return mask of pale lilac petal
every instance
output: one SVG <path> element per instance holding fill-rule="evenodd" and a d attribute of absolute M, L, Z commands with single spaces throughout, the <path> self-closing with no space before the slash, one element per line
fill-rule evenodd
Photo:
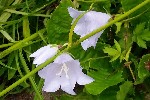
<path fill-rule="evenodd" d="M 59 72 L 61 69 L 61 65 L 53 63 L 50 64 L 38 72 L 38 74 L 41 78 L 45 79 L 44 86 L 43 85 L 43 90 L 47 92 L 53 92 L 57 91 L 60 87 L 60 83 L 61 85 L 60 81 L 61 81 L 59 76 L 55 75 L 58 73 L 59 73 Z"/>
<path fill-rule="evenodd" d="M 59 77 L 55 77 L 55 78 L 52 79 L 54 80 L 50 80 L 46 79 L 44 83 L 43 90 L 43 91 L 50 92 L 56 92 L 60 87 L 60 81 L 61 81 Z"/>
<path fill-rule="evenodd" d="M 72 18 L 77 18 L 80 14 L 84 12 L 85 11 L 79 11 L 71 7 L 69 7 L 68 10 L 69 13 Z"/>
<path fill-rule="evenodd" d="M 88 50 L 86 49 L 92 46 L 95 48 L 97 42 L 99 37 L 100 37 L 100 36 L 102 32 L 100 32 L 96 34 L 95 35 L 90 37 L 90 38 L 87 39 L 82 42 L 81 41 L 81 46 L 82 46 L 84 50 Z"/>
<path fill-rule="evenodd" d="M 41 65 L 39 64 L 43 63 L 48 59 L 54 56 L 57 52 L 58 48 L 56 47 L 51 47 L 53 48 L 49 48 L 44 51 L 43 50 L 43 54 L 42 52 L 41 55 L 35 58 L 33 62 L 33 64 Z"/>
<path fill-rule="evenodd" d="M 55 59 L 54 62 L 55 63 L 61 64 L 71 60 L 75 60 L 69 55 L 70 54 L 64 53 L 62 54 Z"/>
<path fill-rule="evenodd" d="M 79 78 L 78 76 L 77 82 L 79 85 L 83 85 L 88 84 L 94 81 L 94 79 L 90 77 L 83 73 L 80 73 L 79 77 L 80 76 Z"/>
<path fill-rule="evenodd" d="M 100 27 L 106 24 L 110 18 L 110 16 L 108 14 L 94 11 L 90 11 L 88 12 L 80 19 L 75 27 L 74 32 L 79 35 L 83 35 L 82 36 L 87 34 Z"/>
<path fill-rule="evenodd" d="M 88 76 L 82 72 L 82 67 L 81 69 L 80 62 L 78 60 L 74 60 L 66 63 L 68 66 L 70 70 L 68 73 L 70 73 L 67 75 L 74 77 L 72 76 L 76 77 L 76 80 L 79 85 L 83 85 L 88 84 L 94 81 L 94 79 Z"/>
<path fill-rule="evenodd" d="M 61 65 L 54 63 L 52 63 L 48 65 L 39 71 L 38 70 L 38 74 L 41 78 L 45 79 L 49 79 L 49 80 L 56 77 L 56 73 L 60 73 L 59 72 L 61 69 Z"/>
<path fill-rule="evenodd" d="M 77 94 L 73 91 L 74 87 L 72 87 L 72 83 L 71 85 L 70 80 L 65 77 L 65 75 L 61 77 L 61 89 L 66 92 L 72 95 L 76 95 Z"/>
<path fill-rule="evenodd" d="M 50 48 L 50 45 L 48 45 L 43 47 L 42 47 L 30 55 L 29 57 L 37 57 L 41 55 L 44 51 Z"/>

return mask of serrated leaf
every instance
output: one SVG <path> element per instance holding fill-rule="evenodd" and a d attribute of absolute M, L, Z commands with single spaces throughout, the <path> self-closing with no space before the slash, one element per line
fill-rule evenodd
<path fill-rule="evenodd" d="M 119 44 L 115 39 L 114 41 L 116 49 L 110 47 L 106 47 L 103 49 L 104 53 L 108 53 L 109 56 L 113 56 L 112 57 L 110 61 L 111 62 L 115 60 L 119 57 L 120 57 L 121 53 L 121 48 Z"/>
<path fill-rule="evenodd" d="M 87 91 L 91 94 L 95 95 L 99 94 L 107 88 L 111 86 L 117 85 L 119 83 L 123 81 L 122 75 L 122 71 L 116 73 L 114 74 L 106 72 L 108 71 L 102 70 L 100 70 L 96 72 L 89 72 L 91 73 L 87 74 L 95 79 L 95 81 L 91 83 L 86 85 L 85 87 Z"/>
<path fill-rule="evenodd" d="M 133 41 L 137 43 L 140 47 L 145 48 L 147 48 L 146 43 L 146 41 L 150 41 L 150 33 L 149 29 L 145 29 L 145 23 L 140 23 L 142 24 L 137 25 L 133 33 L 134 34 L 133 39 Z"/>
<path fill-rule="evenodd" d="M 125 100 L 125 98 L 127 94 L 132 86 L 133 85 L 132 82 L 128 81 L 125 81 L 127 82 L 123 82 L 125 83 L 120 86 L 120 89 L 117 93 L 117 97 L 116 95 L 117 99 L 118 100 Z"/>
<path fill-rule="evenodd" d="M 28 16 L 25 16 L 23 19 L 23 34 L 24 38 L 26 38 L 30 36 L 30 32 L 29 23 Z"/>
<path fill-rule="evenodd" d="M 107 47 L 106 46 L 104 50 L 103 48 L 104 53 L 108 53 L 109 56 L 113 56 L 112 57 L 110 61 L 111 62 L 115 60 L 120 56 L 120 52 L 115 49 Z"/>
<path fill-rule="evenodd" d="M 138 17 L 133 20 L 131 20 L 132 24 L 131 22 L 131 26 L 135 26 L 139 24 L 140 23 L 141 23 L 145 22 L 147 26 L 149 26 L 150 29 L 150 22 L 149 24 L 150 15 L 149 17 L 150 13 L 149 4 L 148 4 L 144 6 L 137 11 L 133 13 L 129 16 L 130 18 L 134 17 Z M 144 1 L 145 0 L 136 0 L 136 2 L 133 0 L 121 0 L 122 7 L 126 13 L 128 11 L 134 7 L 135 7 Z"/>
<path fill-rule="evenodd" d="M 121 48 L 119 44 L 116 40 L 114 40 L 115 46 L 118 52 L 119 51 L 121 54 Z"/>
<path fill-rule="evenodd" d="M 112 86 L 108 88 L 101 93 L 99 97 L 100 99 L 101 100 L 116 100 L 116 95 L 119 88 L 117 85 L 116 86 Z M 99 100 L 99 99 L 98 98 L 98 100 Z"/>
<path fill-rule="evenodd" d="M 122 22 L 116 22 L 115 24 L 117 28 L 115 33 L 117 34 L 119 31 L 120 33 Z"/>
<path fill-rule="evenodd" d="M 106 44 L 102 43 L 97 43 L 97 44 L 96 48 L 92 48 L 94 47 L 87 49 L 89 50 L 84 51 L 82 47 L 80 46 L 78 46 L 75 48 L 70 49 L 69 52 L 73 55 L 74 59 L 79 59 L 80 61 L 80 63 L 82 67 L 83 68 L 88 70 L 90 68 L 97 69 L 97 70 L 103 67 L 107 68 L 108 70 L 112 70 L 112 68 L 109 62 L 110 58 L 109 60 L 109 57 L 105 57 L 105 55 L 103 51 L 102 50 Z M 99 49 L 100 48 L 102 49 Z"/>
<path fill-rule="evenodd" d="M 147 54 L 143 56 L 142 57 L 140 60 L 138 68 L 138 77 L 142 80 L 143 80 L 148 76 L 150 75 L 149 71 L 146 69 L 146 63 L 150 61 L 150 54 Z"/>
<path fill-rule="evenodd" d="M 10 70 L 9 68 L 8 73 L 8 80 L 12 79 L 14 76 L 17 70 Z M 14 60 L 13 63 L 12 62 L 11 67 L 16 68 L 16 62 Z"/>
<path fill-rule="evenodd" d="M 138 37 L 137 38 L 137 44 L 141 47 L 146 49 L 147 48 L 146 43 L 142 38 Z"/>
<path fill-rule="evenodd" d="M 52 14 L 51 18 L 49 19 L 46 27 L 47 29 L 49 42 L 52 43 L 63 43 L 61 42 L 66 43 L 64 42 L 68 41 L 68 35 L 71 25 L 72 19 L 69 14 L 67 8 L 71 6 L 71 1 L 69 0 L 61 0 L 61 3 L 59 5 Z"/>
<path fill-rule="evenodd" d="M 18 53 L 14 52 L 9 55 L 9 56 L 7 65 L 15 69 L 16 69 L 16 62 L 14 61 L 15 59 L 15 55 Z M 9 81 L 12 77 L 13 79 L 14 74 L 15 76 L 16 70 L 8 69 L 8 79 Z"/>
<path fill-rule="evenodd" d="M 145 24 L 146 23 L 142 23 L 138 25 L 137 25 L 133 33 L 135 35 L 141 34 L 142 30 L 144 30 Z"/>
<path fill-rule="evenodd" d="M 131 52 L 131 47 L 130 47 L 126 54 L 124 59 L 127 61 L 128 61 L 130 52 Z"/>
<path fill-rule="evenodd" d="M 108 53 L 108 55 L 113 56 L 119 53 L 118 52 L 116 49 L 115 49 L 107 47 L 105 47 L 104 52 L 104 53 Z"/>

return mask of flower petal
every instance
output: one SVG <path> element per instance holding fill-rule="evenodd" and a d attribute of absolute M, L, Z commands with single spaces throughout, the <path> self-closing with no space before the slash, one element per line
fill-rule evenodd
<path fill-rule="evenodd" d="M 90 77 L 83 73 L 80 73 L 80 77 L 78 77 L 77 82 L 79 85 L 83 85 L 88 84 L 94 81 L 94 79 Z"/>
<path fill-rule="evenodd" d="M 76 95 L 77 94 L 73 91 L 74 87 L 72 87 L 72 83 L 71 85 L 69 78 L 68 80 L 64 74 L 63 75 L 61 78 L 61 82 L 60 80 L 61 84 L 61 89 L 66 92 L 72 95 Z"/>
<path fill-rule="evenodd" d="M 108 21 L 110 17 L 108 14 L 94 11 L 90 11 L 86 13 L 78 22 L 74 30 L 75 33 L 79 35 L 83 35 L 82 36 L 87 34 L 100 27 L 106 24 Z"/>
<path fill-rule="evenodd" d="M 98 39 L 103 31 L 100 32 L 91 37 L 87 39 L 82 42 L 81 43 L 82 46 L 84 50 L 88 50 L 86 49 L 92 46 L 94 46 L 95 49 L 96 44 L 98 40 Z"/>
<path fill-rule="evenodd" d="M 54 79 L 52 80 L 45 79 L 44 86 L 43 87 L 43 91 L 50 92 L 56 92 L 60 87 L 60 78 L 58 77 L 54 77 L 56 78 L 52 78 Z"/>
<path fill-rule="evenodd" d="M 60 73 L 59 72 L 61 69 L 61 65 L 54 63 L 52 63 L 48 65 L 39 71 L 38 70 L 38 74 L 41 78 L 45 79 L 49 79 L 49 80 L 55 77 L 56 77 L 56 73 Z"/>
<path fill-rule="evenodd" d="M 64 53 L 62 54 L 55 59 L 54 62 L 55 63 L 61 64 L 71 60 L 75 60 L 69 55 L 70 54 Z"/>
<path fill-rule="evenodd" d="M 80 62 L 77 60 L 72 60 L 74 61 L 70 61 L 66 63 L 66 64 L 69 68 L 70 69 L 68 73 L 70 77 L 71 75 L 71 78 L 74 77 L 76 77 L 76 80 L 78 84 L 83 85 L 88 84 L 94 81 L 94 79 L 88 76 L 82 72 L 82 67 L 81 69 Z"/>
<path fill-rule="evenodd" d="M 61 69 L 61 65 L 53 63 L 50 64 L 38 72 L 38 74 L 41 78 L 45 79 L 44 86 L 43 85 L 43 90 L 47 92 L 53 92 L 57 91 L 60 87 L 60 81 L 61 81 L 59 76 L 55 75 L 58 73 L 59 73 L 59 72 Z"/>
<path fill-rule="evenodd" d="M 79 11 L 71 7 L 68 7 L 68 11 L 71 17 L 73 18 L 77 18 L 80 14 L 84 12 L 85 11 Z"/>
<path fill-rule="evenodd" d="M 30 55 L 29 57 L 37 57 L 41 55 L 41 53 L 42 53 L 49 48 L 50 48 L 50 45 L 48 45 L 43 47 L 42 47 Z"/>
<path fill-rule="evenodd" d="M 40 55 L 34 59 L 33 64 L 41 65 L 39 64 L 43 63 L 48 59 L 54 56 L 57 52 L 58 48 L 57 47 L 54 47 L 50 48 L 44 49 L 46 50 L 42 52 L 44 53 L 40 53 L 42 54 Z"/>

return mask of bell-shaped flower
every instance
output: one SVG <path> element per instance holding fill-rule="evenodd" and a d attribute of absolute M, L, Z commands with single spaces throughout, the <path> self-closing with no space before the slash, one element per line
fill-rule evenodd
<path fill-rule="evenodd" d="M 48 65 L 44 68 L 38 72 L 38 74 L 41 78 L 45 79 L 44 85 L 43 87 L 43 91 L 50 92 L 54 92 L 58 90 L 59 90 L 60 87 L 63 91 L 64 91 L 70 94 L 74 95 L 76 94 L 73 90 L 75 86 L 76 82 L 80 85 L 83 85 L 88 84 L 94 81 L 94 79 L 88 76 L 82 72 L 82 69 L 78 60 L 74 60 L 69 54 L 65 53 L 62 54 L 55 59 L 54 62 Z"/>
<path fill-rule="evenodd" d="M 58 47 L 57 46 L 53 47 L 52 45 L 48 45 L 43 47 L 42 47 L 30 55 L 30 57 L 34 57 L 35 58 L 33 62 L 33 64 L 36 64 L 37 66 L 43 63 L 48 59 L 52 57 L 57 53 L 58 49 Z"/>
<path fill-rule="evenodd" d="M 110 15 L 109 15 L 105 13 L 93 11 L 90 11 L 85 14 L 84 15 L 82 18 L 80 18 L 76 25 L 74 29 L 74 31 L 76 34 L 81 36 L 82 37 L 83 37 L 88 34 L 94 30 L 95 30 L 100 27 L 106 24 L 110 18 Z M 98 33 L 83 41 L 81 44 L 84 50 L 88 50 L 86 49 L 92 46 L 94 46 L 95 47 L 99 37 L 100 37 L 104 30 L 100 32 L 98 32 Z M 76 18 L 85 11 L 79 11 L 74 9 L 70 7 L 69 6 L 68 11 L 70 15 L 73 19 L 73 20 L 72 24 Z"/>

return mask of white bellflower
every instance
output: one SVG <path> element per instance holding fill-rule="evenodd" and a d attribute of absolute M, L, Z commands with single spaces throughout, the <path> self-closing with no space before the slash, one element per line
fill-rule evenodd
<path fill-rule="evenodd" d="M 48 59 L 52 57 L 57 53 L 58 47 L 53 47 L 52 45 L 49 45 L 45 46 L 39 49 L 32 54 L 31 53 L 30 57 L 34 57 L 35 58 L 33 62 L 33 64 L 37 64 L 35 65 L 37 66 L 43 63 Z"/>
<path fill-rule="evenodd" d="M 81 36 L 81 38 L 88 34 L 94 30 L 106 24 L 110 18 L 110 15 L 109 15 L 105 13 L 93 11 L 91 11 L 87 12 L 82 18 L 80 18 L 76 25 L 74 29 L 74 31 L 76 34 Z M 95 47 L 99 37 L 100 37 L 104 30 L 100 32 L 98 32 L 98 33 L 83 41 L 81 44 L 84 50 L 88 50 L 86 49 L 92 46 L 94 46 Z M 68 11 L 70 15 L 73 19 L 73 21 L 72 24 L 76 18 L 85 11 L 79 11 L 74 9 L 70 7 L 69 6 Z"/>
<path fill-rule="evenodd" d="M 58 90 L 60 88 L 64 91 L 70 94 L 74 95 L 76 94 L 73 90 L 75 86 L 76 82 L 80 85 L 83 85 L 88 84 L 94 81 L 94 79 L 93 79 L 82 72 L 82 69 L 78 60 L 74 60 L 69 54 L 65 53 L 62 54 L 55 59 L 54 62 L 48 65 L 44 68 L 38 72 L 39 76 L 44 79 L 45 79 L 44 86 L 43 85 L 43 90 L 47 92 L 54 92 Z"/>

